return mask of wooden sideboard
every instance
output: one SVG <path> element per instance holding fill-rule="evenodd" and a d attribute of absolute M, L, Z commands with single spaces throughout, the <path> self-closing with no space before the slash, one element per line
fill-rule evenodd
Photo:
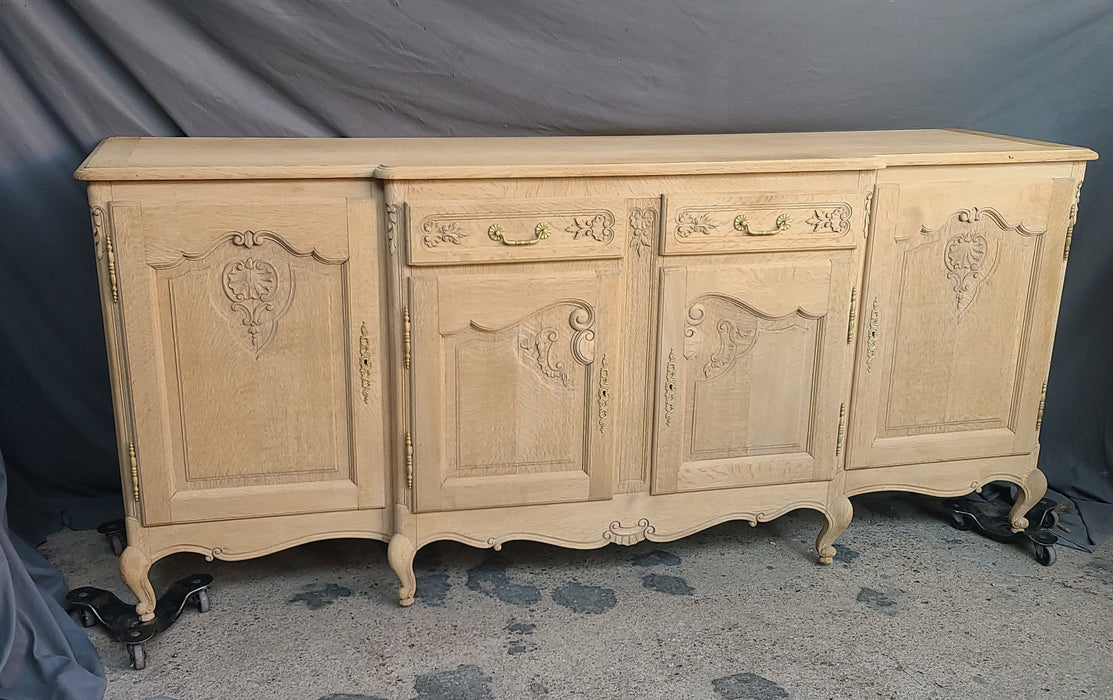
<path fill-rule="evenodd" d="M 956 130 L 696 136 L 468 139 L 107 139 L 76 172 L 88 185 L 125 495 L 128 543 L 120 567 L 145 619 L 156 604 L 148 570 L 159 558 L 182 550 L 234 561 L 325 538 L 358 537 L 389 541 L 388 561 L 401 580 L 400 602 L 413 603 L 415 550 L 443 538 L 485 548 L 523 538 L 576 548 L 676 539 L 727 520 L 767 521 L 799 507 L 817 510 L 827 518 L 816 544 L 820 562 L 831 563 L 835 539 L 852 520 L 851 495 L 887 489 L 956 496 L 1001 479 L 1021 487 L 1011 517 L 1016 529 L 1047 486 L 1036 466 L 1038 434 L 1062 279 L 1086 161 L 1097 156 L 1087 149 Z"/>

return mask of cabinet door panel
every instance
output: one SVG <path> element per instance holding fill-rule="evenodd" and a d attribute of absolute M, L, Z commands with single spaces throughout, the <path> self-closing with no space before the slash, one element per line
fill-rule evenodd
<path fill-rule="evenodd" d="M 381 411 L 377 361 L 369 349 L 378 347 L 377 263 L 374 258 L 372 201 L 335 198 L 311 202 L 304 208 L 269 204 L 111 205 L 112 219 L 117 232 L 122 312 L 125 316 L 144 520 L 149 524 L 384 506 Z M 362 235 L 348 240 L 349 227 Z M 313 230 L 321 232 L 316 246 Z"/>
<path fill-rule="evenodd" d="M 831 478 L 836 468 L 838 427 L 847 384 L 849 349 L 846 333 L 854 268 L 854 250 L 784 262 L 668 267 L 662 270 L 662 306 L 656 464 L 654 489 L 657 493 Z"/>
<path fill-rule="evenodd" d="M 617 274 L 589 271 L 553 274 L 457 275 L 438 273 L 410 278 L 410 302 L 413 319 L 414 477 L 417 510 L 428 510 L 584 500 L 611 496 L 613 429 L 608 426 L 610 363 L 617 356 L 612 344 L 617 335 Z"/>
<path fill-rule="evenodd" d="M 1065 229 L 1074 188 L 1073 181 L 1011 177 L 1006 170 L 997 177 L 879 186 L 877 197 L 877 222 L 871 250 L 870 279 L 862 301 L 863 339 L 858 365 L 849 467 L 854 468 L 1031 453 L 1036 443 L 1036 413 L 1047 370 L 1062 267 Z"/>

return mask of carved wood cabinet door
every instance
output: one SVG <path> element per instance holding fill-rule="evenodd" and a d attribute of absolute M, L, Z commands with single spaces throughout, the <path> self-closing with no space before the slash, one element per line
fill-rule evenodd
<path fill-rule="evenodd" d="M 1046 176 L 1047 165 L 1023 168 L 951 169 L 940 175 L 924 170 L 878 186 L 869 280 L 861 299 L 860 334 L 848 468 L 856 468 L 1032 453 L 1036 445 L 1041 396 L 1047 375 L 1063 265 L 1066 230 L 1077 187 L 1074 179 Z"/>
<path fill-rule="evenodd" d="M 827 479 L 834 474 L 838 461 L 841 413 L 848 391 L 851 347 L 848 343 L 848 321 L 857 255 L 854 250 L 761 256 L 748 261 L 726 262 L 717 256 L 686 265 L 669 265 L 660 270 L 662 279 L 658 363 L 654 492 L 659 493 Z"/>
<path fill-rule="evenodd" d="M 412 366 L 413 484 L 416 510 L 427 511 L 610 498 L 612 490 L 615 429 L 611 393 L 615 389 L 621 297 L 618 273 L 581 264 L 574 269 L 546 273 L 513 271 L 477 274 L 423 271 L 408 279 L 408 301 L 412 324 Z"/>
<path fill-rule="evenodd" d="M 265 185 L 253 196 L 231 189 L 246 201 L 227 201 L 213 185 L 181 186 L 177 192 L 192 198 L 177 204 L 152 196 L 150 201 L 114 201 L 109 208 L 116 236 L 115 257 L 119 271 L 119 302 L 127 331 L 123 349 L 129 370 L 136 470 L 144 520 L 146 525 L 384 506 L 378 287 L 379 268 L 375 256 L 376 226 L 370 188 L 364 198 L 329 193 L 326 187 L 286 190 L 280 185 Z"/>

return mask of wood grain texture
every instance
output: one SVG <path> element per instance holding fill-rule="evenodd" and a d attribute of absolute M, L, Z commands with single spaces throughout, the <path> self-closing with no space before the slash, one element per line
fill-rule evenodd
<path fill-rule="evenodd" d="M 417 511 L 588 499 L 610 496 L 615 431 L 598 430 L 598 396 L 603 358 L 618 359 L 619 275 L 581 263 L 571 269 L 548 275 L 511 273 L 455 275 L 448 271 L 411 276 L 409 304 L 413 311 L 414 465 Z"/>
<path fill-rule="evenodd" d="M 1050 358 L 1052 331 L 1059 292 L 1063 249 L 1072 194 L 1070 179 L 1056 178 L 1058 169 L 1014 173 L 1010 168 L 971 171 L 958 168 L 920 180 L 912 171 L 898 184 L 884 177 L 877 191 L 879 214 L 871 247 L 870 278 L 862 298 L 876 304 L 875 322 L 867 330 L 869 348 L 875 356 L 859 374 L 854 404 L 852 468 L 964 458 L 1030 453 L 1035 447 L 1036 413 Z"/>
<path fill-rule="evenodd" d="M 360 376 L 358 352 L 361 328 L 369 326 L 367 345 L 378 346 L 379 312 L 373 201 L 369 198 L 313 197 L 300 209 L 288 198 L 270 200 L 260 194 L 250 203 L 209 202 L 205 192 L 183 188 L 171 202 L 115 201 L 108 206 L 117 236 L 122 315 L 131 315 L 126 341 L 129 356 L 142 358 L 130 364 L 136 420 L 135 440 L 146 524 L 385 506 L 381 469 L 383 434 L 381 404 L 354 400 L 365 379 L 378 400 L 380 382 L 372 361 L 369 375 Z"/>
<path fill-rule="evenodd" d="M 851 348 L 845 341 L 852 285 L 857 278 L 859 257 L 851 250 L 825 255 L 800 255 L 792 262 L 774 257 L 741 259 L 697 258 L 684 267 L 668 265 L 662 269 L 660 351 L 667 352 L 665 374 L 671 357 L 675 386 L 672 418 L 658 414 L 655 493 L 831 478 L 837 466 L 837 429 L 850 367 Z"/>
<path fill-rule="evenodd" d="M 797 508 L 817 509 L 827 521 L 815 544 L 820 563 L 833 561 L 835 540 L 851 521 L 850 495 L 884 489 L 957 496 L 999 479 L 1021 486 L 1010 520 L 1016 529 L 1047 487 L 1036 466 L 1040 412 L 1063 276 L 1088 149 L 955 130 L 929 131 L 657 137 L 420 140 L 110 139 L 101 144 L 77 173 L 89 183 L 92 228 L 125 492 L 129 547 L 121 569 L 145 616 L 153 598 L 147 574 L 153 562 L 176 551 L 240 560 L 326 537 L 364 537 L 386 541 L 403 606 L 414 600 L 413 557 L 428 542 L 448 538 L 483 548 L 526 538 L 576 548 L 676 539 L 729 519 L 763 522 Z"/>

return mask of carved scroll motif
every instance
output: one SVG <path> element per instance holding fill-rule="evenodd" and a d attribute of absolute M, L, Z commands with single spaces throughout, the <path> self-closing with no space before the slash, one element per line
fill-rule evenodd
<path fill-rule="evenodd" d="M 996 243 L 990 240 L 983 228 L 971 226 L 985 218 L 991 220 L 1001 231 L 1014 232 L 1026 237 L 1042 235 L 1046 230 L 1029 229 L 1022 222 L 1012 226 L 996 209 L 989 207 L 972 207 L 957 211 L 950 217 L 962 225 L 961 230 L 949 238 L 944 248 L 943 264 L 947 278 L 951 280 L 955 299 L 955 310 L 960 313 L 967 308 L 975 296 L 980 284 L 992 270 L 997 247 Z M 936 229 L 921 225 L 921 234 L 928 235 L 934 233 Z"/>
<path fill-rule="evenodd" d="M 255 231 L 247 230 L 242 232 L 231 232 L 231 242 L 235 245 L 241 246 L 249 249 L 263 243 L 269 238 L 274 238 L 277 234 L 271 231 L 265 230 Z"/>
<path fill-rule="evenodd" d="M 991 220 L 1001 229 L 1005 231 L 1014 231 L 1024 236 L 1035 236 L 1042 235 L 1046 230 L 1029 229 L 1022 222 L 1016 225 L 1009 225 L 1003 215 L 992 207 L 972 207 L 957 211 L 949 218 L 955 218 L 959 223 L 968 224 L 979 222 L 984 216 Z M 921 225 L 921 234 L 928 234 L 933 233 L 936 229 Z"/>
<path fill-rule="evenodd" d="M 523 323 L 519 330 L 518 346 L 524 363 L 540 372 L 544 378 L 565 388 L 573 388 L 572 376 L 566 368 L 566 363 L 560 359 L 560 353 L 567 352 L 575 362 L 587 366 L 594 361 L 594 332 L 595 311 L 588 305 L 577 302 L 567 318 L 567 329 L 545 324 L 539 319 L 533 323 Z M 571 302 L 550 308 L 567 307 Z M 570 336 L 561 334 L 571 330 Z M 567 346 L 562 341 L 562 337 L 567 339 Z M 538 321 L 543 325 L 537 329 Z M 545 315 L 548 309 L 540 313 Z"/>
<path fill-rule="evenodd" d="M 531 334 L 523 334 L 519 341 L 519 347 L 527 352 L 538 368 L 545 377 L 558 380 L 565 387 L 569 386 L 569 379 L 563 362 L 553 361 L 551 357 L 553 345 L 559 339 L 559 334 L 555 328 L 548 327 Z"/>
<path fill-rule="evenodd" d="M 971 231 L 953 235 L 946 245 L 944 263 L 948 276 L 954 283 L 953 287 L 956 297 L 956 308 L 961 311 L 971 302 L 977 283 L 982 277 L 988 249 L 988 242 L 984 235 Z"/>
<path fill-rule="evenodd" d="M 231 303 L 231 311 L 243 314 L 242 324 L 246 330 L 249 349 L 258 357 L 260 352 L 274 337 L 279 319 L 285 312 L 289 305 L 280 303 L 279 296 L 292 297 L 293 278 L 291 273 L 288 286 L 283 287 L 283 281 L 277 268 L 271 263 L 250 257 L 245 260 L 229 262 L 225 267 L 222 276 L 222 290 Z M 242 242 L 233 241 L 238 245 L 246 245 Z M 254 243 L 245 246 L 250 248 Z"/>
<path fill-rule="evenodd" d="M 639 543 L 654 533 L 655 529 L 647 518 L 642 518 L 634 526 L 624 526 L 618 521 L 611 522 L 608 528 L 602 535 L 604 539 L 619 545 L 630 546 Z"/>
<path fill-rule="evenodd" d="M 724 311 L 714 325 L 718 341 L 717 350 L 712 351 L 702 369 L 704 379 L 712 379 L 721 375 L 730 369 L 738 357 L 748 351 L 756 343 L 757 331 L 755 319 L 747 314 L 737 313 L 728 318 Z M 693 359 L 703 351 L 705 331 L 702 327 L 707 317 L 706 300 L 690 304 L 687 315 L 688 319 L 685 331 L 685 346 L 684 355 L 686 359 Z"/>

